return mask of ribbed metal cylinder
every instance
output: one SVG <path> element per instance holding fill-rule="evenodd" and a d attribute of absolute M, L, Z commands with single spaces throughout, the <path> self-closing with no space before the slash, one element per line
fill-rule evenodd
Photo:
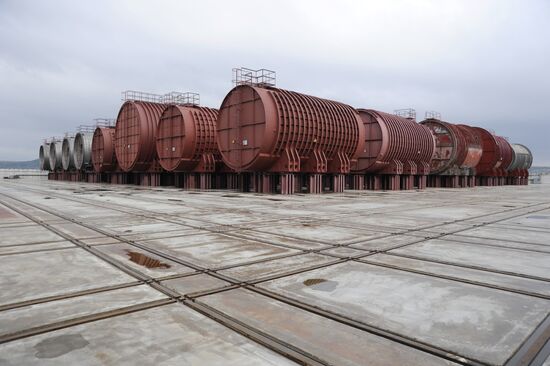
<path fill-rule="evenodd" d="M 62 144 L 62 164 L 63 170 L 74 170 L 75 168 L 74 151 L 74 137 L 65 137 Z"/>
<path fill-rule="evenodd" d="M 434 137 L 428 128 L 411 120 L 394 115 L 374 110 L 358 109 L 364 125 L 366 138 L 364 148 L 357 161 L 356 171 L 360 172 L 375 173 L 383 170 L 395 161 L 404 162 L 410 161 L 416 164 L 428 164 L 429 166 L 435 147 Z"/>
<path fill-rule="evenodd" d="M 61 140 L 55 140 L 50 143 L 50 150 L 49 157 L 50 165 L 50 169 L 55 171 L 57 170 L 61 170 L 62 168 L 62 147 L 63 141 Z"/>
<path fill-rule="evenodd" d="M 469 126 L 465 125 L 455 125 L 460 131 L 464 139 L 465 145 L 465 149 L 463 155 L 457 157 L 457 163 L 460 168 L 464 168 L 473 169 L 478 165 L 483 153 L 482 144 L 479 136 L 473 128 Z"/>
<path fill-rule="evenodd" d="M 364 142 L 364 129 L 360 118 L 356 110 L 350 106 L 337 102 L 276 88 L 241 85 L 231 90 L 222 102 L 217 122 L 218 144 L 224 163 L 237 171 L 267 171 L 290 172 L 299 170 L 303 172 L 349 172 L 349 162 L 358 155 Z"/>
<path fill-rule="evenodd" d="M 117 163 L 114 146 L 115 134 L 115 127 L 98 127 L 94 132 L 92 140 L 92 162 L 95 172 L 106 172 L 115 170 Z"/>
<path fill-rule="evenodd" d="M 509 167 L 509 171 L 529 169 L 532 165 L 533 157 L 531 152 L 525 145 L 519 144 L 511 144 L 513 152 L 513 157 L 512 162 Z"/>
<path fill-rule="evenodd" d="M 218 115 L 218 110 L 210 108 L 191 106 L 170 105 L 166 107 L 162 114 L 158 125 L 156 141 L 156 149 L 160 165 L 168 171 L 189 171 L 196 168 L 203 160 L 212 159 L 219 161 L 220 156 L 216 140 L 216 123 Z"/>
<path fill-rule="evenodd" d="M 482 128 L 478 127 L 472 127 L 478 134 L 480 138 L 482 145 L 483 153 L 478 165 L 476 167 L 476 174 L 479 175 L 492 174 L 494 169 L 499 168 L 502 162 L 502 158 L 501 151 L 499 147 L 496 139 L 494 135 L 488 131 Z"/>
<path fill-rule="evenodd" d="M 91 157 L 91 149 L 92 145 L 93 133 L 91 132 L 78 132 L 75 137 L 74 142 L 74 157 L 76 169 L 82 170 L 86 170 L 92 166 Z"/>
<path fill-rule="evenodd" d="M 509 142 L 503 137 L 499 136 L 495 136 L 498 145 L 501 152 L 502 160 L 500 167 L 502 169 L 505 171 L 508 171 L 513 159 L 513 151 L 511 146 Z"/>
<path fill-rule="evenodd" d="M 39 161 L 40 169 L 43 170 L 51 170 L 50 163 L 49 155 L 50 151 L 50 144 L 48 143 L 44 143 L 40 146 L 39 153 Z"/>
<path fill-rule="evenodd" d="M 120 110 L 117 118 L 115 132 L 115 152 L 119 166 L 124 171 L 146 171 L 153 163 L 156 159 L 156 132 L 159 119 L 165 107 L 164 104 L 136 101 L 128 101 L 123 104 Z"/>

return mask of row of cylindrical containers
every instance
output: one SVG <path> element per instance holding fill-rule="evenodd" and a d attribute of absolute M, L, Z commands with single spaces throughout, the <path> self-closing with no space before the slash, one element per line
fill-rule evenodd
<path fill-rule="evenodd" d="M 345 104 L 268 86 L 241 85 L 232 89 L 224 99 L 219 110 L 192 105 L 164 104 L 129 99 L 121 107 L 114 127 L 99 127 L 93 132 L 79 132 L 73 137 L 46 142 L 40 148 L 41 168 L 47 170 L 80 170 L 138 172 L 156 171 L 187 172 L 253 172 L 310 173 L 423 174 L 497 176 L 528 169 L 532 162 L 532 153 L 522 144 L 511 144 L 505 139 L 479 127 L 450 123 L 433 118 L 417 123 L 412 119 L 368 109 L 357 109 Z"/>

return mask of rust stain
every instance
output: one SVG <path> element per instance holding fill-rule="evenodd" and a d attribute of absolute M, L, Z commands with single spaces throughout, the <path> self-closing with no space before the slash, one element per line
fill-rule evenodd
<path fill-rule="evenodd" d="M 126 253 L 131 261 L 147 268 L 162 268 L 166 269 L 172 266 L 159 260 L 152 258 L 142 253 L 129 250 L 126 250 Z"/>

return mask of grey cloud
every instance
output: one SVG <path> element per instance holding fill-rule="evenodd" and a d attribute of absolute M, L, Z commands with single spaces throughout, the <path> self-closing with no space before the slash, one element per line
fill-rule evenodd
<path fill-rule="evenodd" d="M 231 68 L 237 66 L 262 67 L 277 70 L 279 86 L 364 107 L 391 111 L 397 108 L 415 107 L 420 117 L 427 110 L 438 110 L 446 120 L 476 124 L 530 146 L 535 154 L 535 163 L 550 165 L 548 105 L 550 98 L 550 25 L 547 21 L 550 5 L 545 1 L 326 1 L 134 1 L 0 1 L 0 130 L 4 138 L 0 150 L 0 160 L 35 158 L 40 138 L 61 134 L 97 117 L 115 117 L 120 105 L 120 90 L 131 89 L 162 93 L 174 90 L 200 92 L 203 105 L 217 107 L 231 87 Z"/>

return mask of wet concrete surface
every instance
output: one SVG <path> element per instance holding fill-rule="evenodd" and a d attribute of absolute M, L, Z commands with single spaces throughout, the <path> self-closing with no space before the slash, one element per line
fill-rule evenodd
<path fill-rule="evenodd" d="M 276 365 L 293 364 L 290 354 L 323 364 L 346 365 L 446 365 L 474 362 L 484 365 L 504 365 L 510 357 L 534 344 L 541 348 L 548 339 L 535 338 L 537 327 L 550 327 L 550 246 L 550 185 L 461 189 L 430 189 L 420 192 L 346 192 L 342 194 L 279 196 L 222 191 L 188 192 L 175 189 L 71 183 L 24 179 L 0 185 L 0 365 L 36 364 L 118 364 Z M 547 362 L 540 353 L 536 362 Z"/>

